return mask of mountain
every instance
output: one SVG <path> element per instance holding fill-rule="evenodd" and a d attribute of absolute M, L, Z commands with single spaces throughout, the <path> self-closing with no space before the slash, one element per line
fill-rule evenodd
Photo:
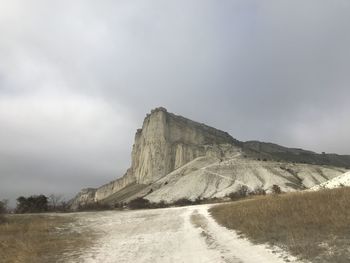
<path fill-rule="evenodd" d="M 243 142 L 236 140 L 228 133 L 168 112 L 163 108 L 156 108 L 147 115 L 143 123 L 142 129 L 137 130 L 131 156 L 131 166 L 122 177 L 96 189 L 83 189 L 72 201 L 72 209 L 91 203 L 98 202 L 111 204 L 130 201 L 134 198 L 141 196 L 154 202 L 162 201 L 171 202 L 181 198 L 205 198 L 222 197 L 237 190 L 241 185 L 245 185 L 252 190 L 257 187 L 269 190 L 273 184 L 277 184 L 285 191 L 290 191 L 308 188 L 333 178 L 345 172 L 350 166 L 350 156 L 318 154 L 300 149 L 287 148 L 274 144 L 255 141 Z"/>

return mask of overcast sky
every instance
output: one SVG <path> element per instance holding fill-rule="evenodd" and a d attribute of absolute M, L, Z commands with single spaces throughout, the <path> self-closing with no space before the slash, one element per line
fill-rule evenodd
<path fill-rule="evenodd" d="M 208 1 L 204 0 L 145 1 L 115 0 L 63 0 L 59 1 L 37 0 L 0 0 L 0 198 L 14 199 L 20 195 L 57 193 L 70 197 L 84 187 L 95 187 L 108 182 L 123 174 L 130 164 L 131 147 L 136 129 L 140 127 L 147 112 L 158 106 L 164 106 L 170 111 L 227 131 L 234 137 L 241 140 L 261 140 L 322 152 L 350 153 L 350 1 L 346 0 L 255 0 Z"/>

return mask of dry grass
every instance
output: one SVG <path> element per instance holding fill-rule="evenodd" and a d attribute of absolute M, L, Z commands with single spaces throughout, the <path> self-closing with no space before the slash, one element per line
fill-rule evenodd
<path fill-rule="evenodd" d="M 76 250 L 88 243 L 88 239 L 82 234 L 72 231 L 71 225 L 75 220 L 71 217 L 54 216 L 42 215 L 9 215 L 6 219 L 8 223 L 0 224 L 0 262 L 3 263 L 35 263 L 43 263 L 58 262 L 63 259 L 63 254 L 71 252 L 71 250 Z"/>
<path fill-rule="evenodd" d="M 267 196 L 212 207 L 210 211 L 214 218 L 221 224 L 229 228 L 234 229 L 246 236 L 256 243 L 268 243 L 272 245 L 277 245 L 288 250 L 293 254 L 303 259 L 307 259 L 313 262 L 350 262 L 350 188 L 339 188 L 341 189 L 325 190 L 317 192 L 307 192 L 286 194 L 275 196 Z"/>

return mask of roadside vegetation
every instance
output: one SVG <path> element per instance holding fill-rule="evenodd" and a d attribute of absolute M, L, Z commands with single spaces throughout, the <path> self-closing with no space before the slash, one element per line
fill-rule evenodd
<path fill-rule="evenodd" d="M 86 212 L 101 211 L 114 210 L 114 207 L 111 205 L 103 203 L 97 202 L 93 203 L 92 203 L 81 205 L 79 205 L 77 209 L 78 212 Z"/>
<path fill-rule="evenodd" d="M 17 198 L 17 204 L 16 208 L 14 212 L 19 214 L 30 213 L 56 212 L 68 212 L 69 210 L 69 206 L 67 202 L 63 200 L 62 196 L 60 195 L 56 195 L 52 194 L 48 197 L 44 195 L 40 194 L 42 195 L 34 195 L 27 197 L 25 197 L 21 196 Z"/>
<path fill-rule="evenodd" d="M 229 194 L 223 198 L 197 198 L 193 200 L 188 198 L 181 198 L 172 202 L 166 202 L 161 200 L 160 202 L 151 202 L 147 199 L 143 197 L 138 197 L 128 202 L 118 202 L 113 205 L 100 202 L 93 203 L 82 205 L 78 207 L 77 211 L 97 211 L 108 210 L 141 209 L 153 209 L 173 207 L 177 207 L 195 205 L 215 203 L 221 203 L 226 202 L 230 200 L 236 201 L 244 199 L 253 197 L 259 195 L 266 195 L 266 191 L 260 187 L 250 191 L 247 186 L 241 185 L 236 191 Z M 281 189 L 276 185 L 274 185 L 271 190 L 274 193 L 281 193 Z"/>
<path fill-rule="evenodd" d="M 327 190 L 323 190 L 316 192 L 308 192 L 280 194 L 279 188 L 275 187 L 273 195 L 259 196 L 248 199 L 226 204 L 219 205 L 211 208 L 210 212 L 215 219 L 222 225 L 235 230 L 241 235 L 245 236 L 256 243 L 267 243 L 271 245 L 276 245 L 289 251 L 294 255 L 302 259 L 310 260 L 312 262 L 349 262 L 350 256 L 350 201 L 350 188 L 345 187 L 337 189 Z"/>
<path fill-rule="evenodd" d="M 157 203 L 152 202 L 142 197 L 140 197 L 133 200 L 126 204 L 116 204 L 116 207 L 125 207 L 131 209 L 155 209 L 159 208 L 176 207 L 205 204 L 223 202 L 223 200 L 221 199 L 213 198 L 209 199 L 203 198 L 198 198 L 194 200 L 193 200 L 186 198 L 181 198 L 173 202 L 168 203 L 163 201 L 161 201 Z"/>
<path fill-rule="evenodd" d="M 58 212 L 67 211 L 68 207 L 60 196 L 52 195 L 48 197 L 41 195 L 36 195 L 28 197 L 18 197 L 16 209 L 12 209 L 10 214 L 7 205 L 7 201 L 0 201 L 0 263 L 40 263 L 63 262 L 65 253 L 75 256 L 79 253 L 80 249 L 90 244 L 93 234 L 89 233 L 78 232 L 74 230 L 74 225 L 76 224 L 76 220 L 74 216 L 67 216 L 48 214 L 46 212 Z"/>
<path fill-rule="evenodd" d="M 75 232 L 71 227 L 74 222 L 74 218 L 70 217 L 54 216 L 40 214 L 27 214 L 25 215 L 6 215 L 6 222 L 0 223 L 0 262 L 5 263 L 39 263 L 62 262 L 65 253 L 76 255 L 80 248 L 87 246 L 91 240 L 87 234 Z"/>
<path fill-rule="evenodd" d="M 5 223 L 6 220 L 4 215 L 6 214 L 7 210 L 7 201 L 5 200 L 1 201 L 0 202 L 0 224 Z"/>

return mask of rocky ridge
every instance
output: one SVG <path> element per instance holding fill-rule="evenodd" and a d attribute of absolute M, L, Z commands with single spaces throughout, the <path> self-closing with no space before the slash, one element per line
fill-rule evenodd
<path fill-rule="evenodd" d="M 350 158 L 342 156 L 343 160 L 338 167 L 327 165 L 317 165 L 325 160 L 325 164 L 333 164 L 327 161 L 325 156 L 299 149 L 291 149 L 277 145 L 257 142 L 240 142 L 225 132 L 168 112 L 163 108 L 156 108 L 147 115 L 143 123 L 142 129 L 137 130 L 131 156 L 131 166 L 122 177 L 96 189 L 83 189 L 72 201 L 72 209 L 91 203 L 98 202 L 114 203 L 127 201 L 139 196 L 142 196 L 154 202 L 163 201 L 170 202 L 182 198 L 205 198 L 222 197 L 237 190 L 241 185 L 246 185 L 251 189 L 258 187 L 269 190 L 273 184 L 279 184 L 284 191 L 291 191 L 308 188 L 340 175 L 347 170 L 343 167 L 339 167 L 344 163 L 350 166 Z M 306 155 L 308 164 L 295 162 Z"/>

